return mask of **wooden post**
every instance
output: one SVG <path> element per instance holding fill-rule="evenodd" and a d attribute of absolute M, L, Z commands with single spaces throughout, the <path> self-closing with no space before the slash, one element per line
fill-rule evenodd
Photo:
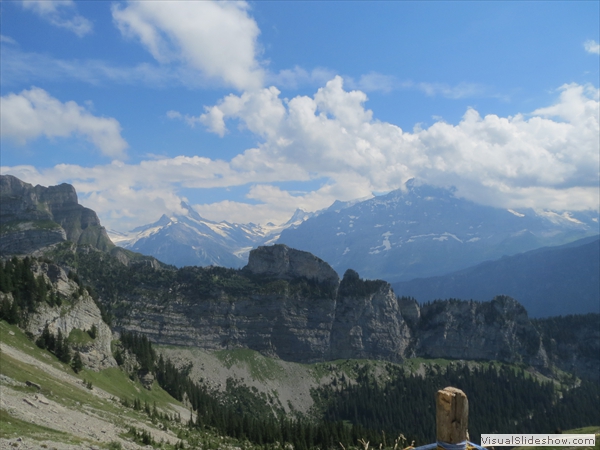
<path fill-rule="evenodd" d="M 447 387 L 442 390 L 439 390 L 436 395 L 436 427 L 437 441 L 453 444 L 456 444 L 467 440 L 468 420 L 468 400 L 465 393 L 461 390 L 453 387 Z"/>

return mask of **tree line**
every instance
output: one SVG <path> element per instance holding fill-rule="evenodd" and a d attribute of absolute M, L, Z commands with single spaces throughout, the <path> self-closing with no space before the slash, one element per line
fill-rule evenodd
<path fill-rule="evenodd" d="M 54 292 L 42 276 L 36 276 L 31 269 L 31 265 L 35 260 L 29 257 L 22 259 L 14 257 L 6 262 L 0 261 L 0 291 L 6 294 L 11 294 L 13 301 L 9 301 L 6 297 L 0 304 L 0 320 L 5 320 L 12 324 L 23 325 L 30 313 L 34 312 L 38 304 L 42 302 L 46 302 L 51 306 L 62 304 L 62 299 L 58 293 Z"/>
<path fill-rule="evenodd" d="M 156 355 L 151 343 L 145 336 L 123 333 L 121 343 L 146 365 L 154 363 L 153 371 L 160 386 L 176 399 L 189 401 L 198 418 L 189 425 L 195 428 L 209 428 L 228 436 L 262 445 L 289 443 L 299 450 L 357 445 L 359 438 L 369 441 L 372 446 L 388 445 L 401 434 L 418 444 L 435 442 L 435 391 L 450 385 L 457 387 L 466 392 L 470 400 L 469 430 L 472 441 L 479 442 L 481 433 L 543 433 L 600 423 L 600 386 L 584 380 L 577 386 L 565 386 L 559 391 L 553 382 L 541 382 L 529 375 L 523 370 L 501 364 L 470 367 L 465 364 L 451 364 L 445 368 L 429 367 L 424 376 L 408 373 L 401 367 L 390 364 L 386 365 L 388 381 L 384 382 L 372 374 L 367 366 L 359 368 L 356 383 L 351 383 L 343 376 L 314 394 L 322 409 L 320 418 L 292 418 L 264 404 L 262 408 L 249 401 L 242 401 L 245 393 L 235 389 L 229 381 L 226 395 L 219 395 L 189 377 L 190 367 L 178 368 L 168 359 Z M 227 395 L 237 398 L 235 402 L 227 402 Z"/>
<path fill-rule="evenodd" d="M 321 389 L 319 394 L 326 404 L 324 418 L 331 421 L 342 420 L 361 425 L 372 433 L 366 436 L 373 442 L 381 442 L 381 430 L 390 435 L 404 434 L 409 440 L 424 443 L 435 441 L 435 392 L 447 386 L 453 386 L 463 390 L 469 398 L 469 432 L 473 442 L 479 442 L 481 433 L 553 433 L 557 430 L 600 424 L 600 385 L 583 379 L 579 385 L 564 385 L 559 389 L 553 381 L 541 382 L 523 370 L 501 364 L 478 365 L 474 367 L 464 364 L 453 364 L 446 367 L 428 368 L 424 376 L 406 372 L 397 366 L 388 365 L 389 382 L 381 383 L 368 374 L 368 368 L 362 368 L 355 384 L 344 383 L 339 390 Z"/>

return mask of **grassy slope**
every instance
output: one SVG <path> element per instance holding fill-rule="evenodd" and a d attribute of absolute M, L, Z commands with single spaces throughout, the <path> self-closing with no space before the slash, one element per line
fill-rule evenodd
<path fill-rule="evenodd" d="M 367 367 L 371 375 L 383 381 L 389 376 L 387 367 L 398 365 L 387 361 L 367 360 L 338 360 L 312 364 L 300 364 L 267 357 L 255 351 L 247 349 L 222 350 L 211 352 L 195 348 L 168 346 L 156 346 L 157 350 L 180 367 L 192 363 L 190 375 L 195 381 L 200 381 L 215 390 L 225 392 L 227 385 L 226 380 L 230 378 L 247 387 L 256 394 L 272 400 L 267 402 L 274 407 L 279 407 L 287 413 L 298 413 L 305 416 L 318 411 L 320 405 L 315 405 L 311 392 L 323 386 L 329 386 L 344 379 L 355 380 L 363 368 Z M 505 364 L 494 362 L 461 362 L 445 359 L 412 358 L 405 361 L 401 366 L 408 372 L 424 376 L 428 367 L 444 368 L 452 364 L 467 364 L 471 366 L 487 367 L 495 363 L 499 368 Z M 547 382 L 548 377 L 536 372 L 525 372 L 526 376 L 534 377 Z M 514 371 L 524 371 L 523 367 L 513 366 Z M 566 377 L 565 373 L 556 373 L 557 378 Z"/>
<path fill-rule="evenodd" d="M 115 400 L 126 398 L 130 401 L 136 398 L 151 405 L 155 403 L 159 409 L 173 413 L 175 407 L 182 407 L 156 384 L 150 392 L 137 383 L 132 381 L 116 367 L 99 372 L 84 370 L 77 375 L 53 355 L 36 347 L 18 327 L 0 321 L 0 343 L 14 348 L 41 363 L 41 367 L 30 363 L 22 358 L 15 358 L 4 352 L 0 353 L 0 373 L 19 382 L 31 381 L 42 386 L 41 394 L 73 410 L 85 413 L 91 409 L 98 415 L 114 421 L 117 416 L 120 422 L 143 423 L 152 428 L 146 415 L 123 407 Z M 374 376 L 387 376 L 386 365 L 392 364 L 384 361 L 342 360 L 305 365 L 268 358 L 254 351 L 243 349 L 209 352 L 198 349 L 170 347 L 158 347 L 159 351 L 183 364 L 193 360 L 192 376 L 218 389 L 224 390 L 226 378 L 230 377 L 274 400 L 271 404 L 275 407 L 283 408 L 286 412 L 297 412 L 302 415 L 309 414 L 314 405 L 310 393 L 312 389 L 329 384 L 343 376 L 351 380 L 356 378 L 359 370 L 367 365 Z M 44 439 L 59 442 L 68 442 L 76 445 L 82 438 L 13 417 L 6 409 L 0 409 L 0 418 L 2 422 L 1 438 L 25 437 L 40 440 Z M 427 366 L 444 367 L 454 362 L 447 360 L 410 359 L 403 364 L 405 370 L 422 374 Z M 198 442 L 208 446 L 210 442 L 229 442 L 234 446 L 240 443 L 204 433 L 187 436 L 189 442 Z M 75 385 L 67 383 L 53 375 L 51 368 L 76 378 L 79 384 Z M 98 396 L 84 388 L 84 380 L 92 383 L 93 388 L 105 390 L 112 399 Z M 10 388 L 31 396 L 38 393 L 37 389 L 23 386 Z M 241 446 L 247 448 L 252 447 L 247 444 Z"/>
<path fill-rule="evenodd" d="M 157 404 L 158 409 L 173 415 L 176 408 L 182 410 L 181 405 L 155 384 L 151 391 L 144 389 L 140 383 L 131 381 L 123 372 L 116 368 L 95 372 L 85 369 L 77 374 L 51 354 L 36 347 L 19 328 L 0 320 L 0 342 L 17 350 L 23 356 L 19 359 L 9 355 L 7 351 L 0 353 L 0 374 L 22 383 L 28 381 L 39 384 L 42 388 L 39 392 L 36 387 L 1 385 L 7 394 L 9 389 L 22 393 L 25 399 L 38 394 L 69 409 L 85 414 L 91 411 L 95 415 L 122 426 L 129 422 L 135 426 L 139 424 L 152 425 L 144 414 L 121 406 L 119 400 L 125 398 L 131 401 L 136 398 L 151 405 Z M 60 442 L 75 443 L 82 442 L 81 438 L 17 418 L 5 409 L 0 409 L 2 424 L 0 438 L 6 439 L 24 437 L 36 440 L 48 440 Z M 65 381 L 65 377 L 59 377 L 61 373 L 74 378 L 75 384 Z M 84 380 L 92 383 L 92 391 L 85 388 Z M 98 388 L 104 391 L 109 395 L 98 395 Z"/>

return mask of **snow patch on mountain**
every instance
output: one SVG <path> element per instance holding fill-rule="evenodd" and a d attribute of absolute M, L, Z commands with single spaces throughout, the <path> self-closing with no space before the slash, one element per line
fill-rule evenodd
<path fill-rule="evenodd" d="M 237 268 L 246 265 L 249 253 L 252 249 L 262 245 L 271 245 L 277 240 L 283 230 L 295 227 L 317 214 L 298 209 L 286 223 L 278 225 L 271 223 L 259 225 L 253 223 L 243 224 L 232 224 L 225 221 L 215 222 L 203 218 L 189 205 L 182 201 L 181 206 L 185 214 L 164 215 L 154 223 L 138 227 L 128 232 L 110 230 L 109 234 L 115 245 L 155 257 L 161 261 L 181 267 L 185 265 L 218 265 Z"/>
<path fill-rule="evenodd" d="M 457 190 L 438 188 L 409 181 L 404 188 L 353 205 L 343 209 L 331 207 L 294 228 L 284 230 L 277 242 L 312 253 L 329 262 L 340 274 L 350 267 L 366 278 L 381 278 L 389 281 L 410 279 L 416 277 L 439 275 L 464 268 L 491 258 L 497 258 L 549 245 L 558 245 L 598 233 L 598 211 L 556 212 L 529 209 L 504 209 L 481 205 L 455 196 Z"/>
<path fill-rule="evenodd" d="M 518 217 L 525 217 L 525 215 L 516 211 L 512 210 L 513 209 L 508 209 L 507 211 L 514 215 Z"/>

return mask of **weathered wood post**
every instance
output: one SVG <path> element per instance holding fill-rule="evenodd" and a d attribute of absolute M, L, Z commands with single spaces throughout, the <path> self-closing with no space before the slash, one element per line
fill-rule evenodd
<path fill-rule="evenodd" d="M 447 387 L 442 390 L 439 390 L 436 395 L 436 429 L 437 441 L 452 444 L 457 444 L 467 440 L 468 430 L 468 400 L 466 395 L 462 390 L 452 387 Z"/>

